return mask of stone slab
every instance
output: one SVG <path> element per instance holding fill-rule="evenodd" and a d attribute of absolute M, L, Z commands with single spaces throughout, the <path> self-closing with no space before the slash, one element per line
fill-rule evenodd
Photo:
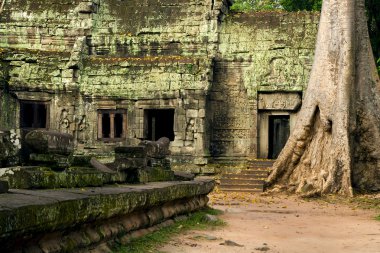
<path fill-rule="evenodd" d="M 8 193 L 0 194 L 0 238 L 0 244 L 5 241 L 18 237 L 38 233 L 44 233 L 49 231 L 60 230 L 87 223 L 107 219 L 121 215 L 125 215 L 137 210 L 141 210 L 153 207 L 170 201 L 197 196 L 205 195 L 212 191 L 215 185 L 215 181 L 208 179 L 197 180 L 184 182 L 161 182 L 149 183 L 142 185 L 127 185 L 100 187 L 68 189 L 46 190 L 12 190 Z"/>

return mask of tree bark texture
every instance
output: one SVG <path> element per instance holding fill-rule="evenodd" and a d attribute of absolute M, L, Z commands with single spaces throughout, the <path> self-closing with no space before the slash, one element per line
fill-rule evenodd
<path fill-rule="evenodd" d="M 298 193 L 307 196 L 334 193 L 345 195 L 353 195 L 353 189 L 369 191 L 380 191 L 380 82 L 370 44 L 366 19 L 364 0 L 324 0 L 318 34 L 314 62 L 309 82 L 298 117 L 296 126 L 283 150 L 274 165 L 274 169 L 267 181 L 267 186 Z"/>

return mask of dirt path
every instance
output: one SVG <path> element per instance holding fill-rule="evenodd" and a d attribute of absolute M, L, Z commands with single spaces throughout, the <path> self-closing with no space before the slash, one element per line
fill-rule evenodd
<path fill-rule="evenodd" d="M 229 224 L 224 228 L 212 231 L 191 231 L 174 239 L 167 245 L 159 249 L 160 252 L 176 253 L 180 252 L 189 253 L 196 252 L 229 253 L 234 252 L 243 253 L 247 252 L 316 253 L 337 253 L 341 252 L 350 253 L 380 253 L 380 222 L 374 220 L 374 216 L 380 214 L 373 211 L 364 210 L 341 204 L 330 204 L 320 201 L 306 201 L 289 196 L 266 197 L 248 194 L 211 194 L 211 207 L 225 211 L 220 217 Z"/>

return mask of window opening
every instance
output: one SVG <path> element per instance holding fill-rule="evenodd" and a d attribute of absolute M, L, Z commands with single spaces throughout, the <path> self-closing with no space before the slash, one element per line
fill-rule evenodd
<path fill-rule="evenodd" d="M 117 139 L 126 138 L 127 122 L 127 114 L 125 111 L 107 110 L 99 110 L 98 113 L 98 139 Z"/>
<path fill-rule="evenodd" d="M 145 112 L 145 121 L 147 125 L 146 130 L 147 131 L 146 135 L 147 139 L 155 141 L 162 137 L 166 137 L 173 141 L 175 136 L 174 133 L 174 115 L 175 109 L 146 109 Z"/>
<path fill-rule="evenodd" d="M 47 128 L 48 106 L 47 104 L 43 102 L 21 101 L 20 102 L 20 127 L 23 128 Z"/>
<path fill-rule="evenodd" d="M 123 115 L 119 113 L 116 113 L 115 116 L 114 120 L 115 124 L 115 138 L 122 138 L 123 130 Z"/>
<path fill-rule="evenodd" d="M 102 116 L 102 138 L 110 138 L 110 129 L 111 127 L 109 114 L 107 113 L 103 113 Z"/>

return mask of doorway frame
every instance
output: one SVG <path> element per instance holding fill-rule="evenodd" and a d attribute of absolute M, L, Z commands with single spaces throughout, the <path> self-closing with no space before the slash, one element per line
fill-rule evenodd
<path fill-rule="evenodd" d="M 290 132 L 290 115 L 269 115 L 268 118 L 268 126 L 269 124 L 268 131 L 268 159 L 275 159 L 278 157 L 274 157 L 274 152 L 275 148 L 273 144 L 274 144 L 275 139 L 276 139 L 274 135 L 271 134 L 275 133 L 274 128 L 275 128 L 274 121 L 276 119 L 286 119 L 288 123 L 289 132 L 287 133 L 288 137 L 286 140 L 289 138 Z M 284 147 L 286 143 L 285 141 L 284 145 Z"/>
<path fill-rule="evenodd" d="M 269 153 L 269 117 L 272 116 L 289 116 L 289 119 L 290 133 L 292 132 L 294 128 L 297 115 L 297 113 L 289 111 L 283 111 L 269 110 L 267 111 L 259 111 L 258 116 L 258 155 L 257 157 L 261 159 L 268 159 Z"/>

